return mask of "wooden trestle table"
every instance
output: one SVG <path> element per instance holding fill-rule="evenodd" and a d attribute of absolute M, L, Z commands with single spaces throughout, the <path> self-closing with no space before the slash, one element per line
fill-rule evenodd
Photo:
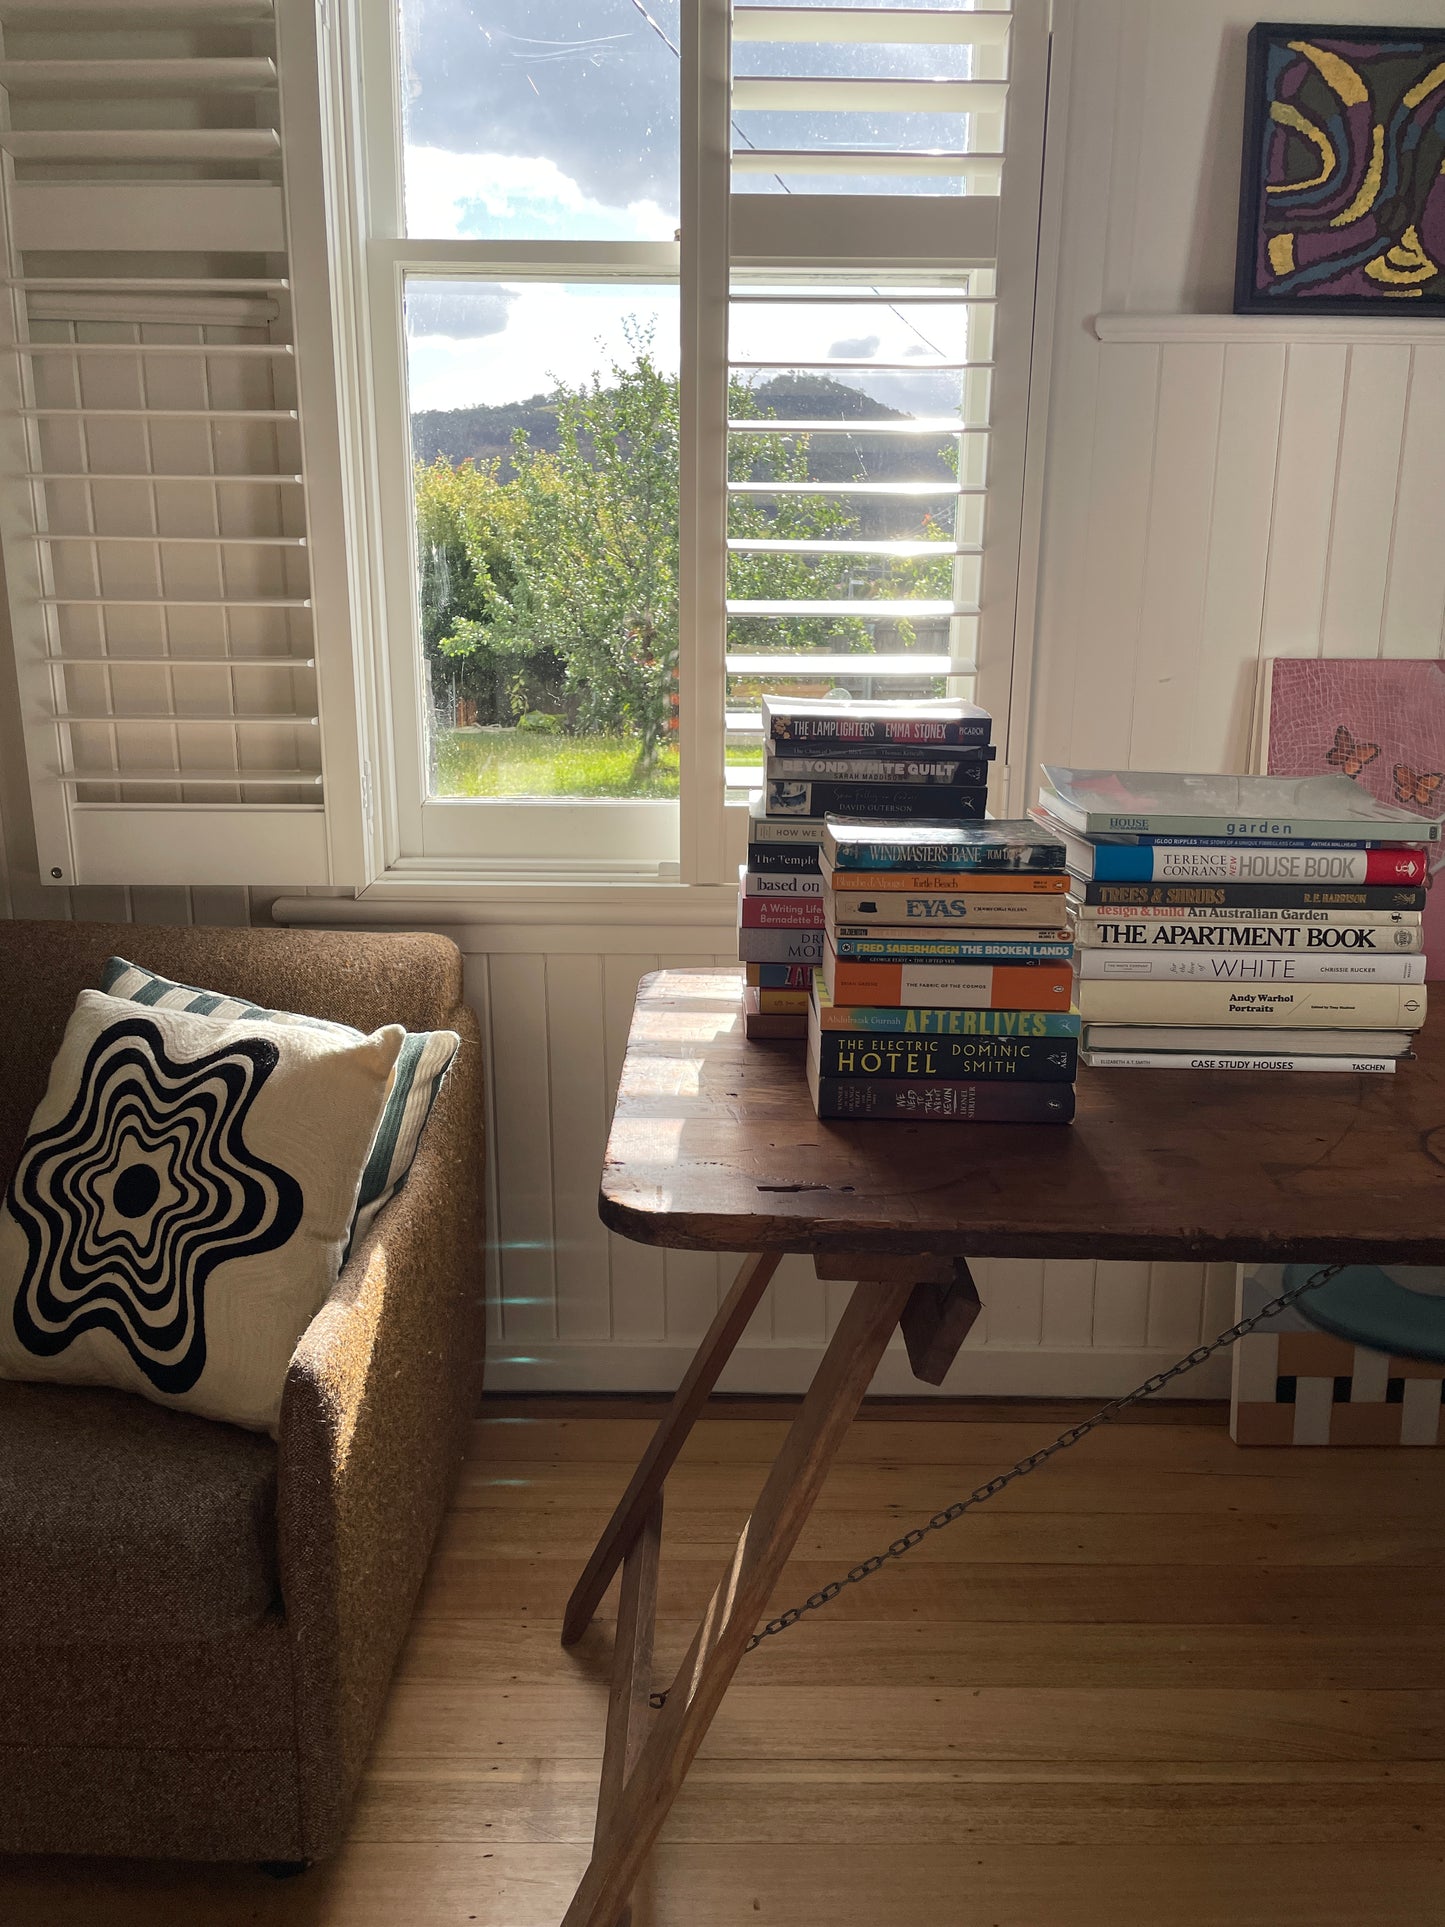
<path fill-rule="evenodd" d="M 1081 1071 L 1073 1126 L 822 1123 L 811 1112 L 799 1045 L 744 1041 L 738 970 L 665 970 L 641 981 L 601 1180 L 600 1215 L 612 1230 L 648 1245 L 748 1254 L 568 1603 L 561 1637 L 569 1645 L 585 1632 L 620 1565 L 622 1581 L 594 1852 L 562 1927 L 618 1927 L 636 1879 L 733 1676 L 894 1330 L 901 1325 L 914 1374 L 939 1384 L 977 1313 L 968 1256 L 1136 1260 L 1445 1263 L 1445 1026 L 1421 1037 L 1418 1057 L 1391 1076 Z M 819 1277 L 858 1281 L 661 1711 L 648 1713 L 663 1483 L 782 1256 L 812 1253 Z"/>

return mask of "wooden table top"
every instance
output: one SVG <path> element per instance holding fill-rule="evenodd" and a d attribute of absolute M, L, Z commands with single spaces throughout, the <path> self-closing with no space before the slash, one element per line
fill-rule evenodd
<path fill-rule="evenodd" d="M 1418 1057 L 1391 1076 L 1079 1070 L 1077 1119 L 1071 1126 L 822 1122 L 814 1116 L 804 1080 L 802 1043 L 749 1043 L 742 1033 L 740 969 L 659 971 L 641 982 L 603 1170 L 599 1211 L 609 1228 L 645 1244 L 718 1251 L 877 1251 L 1025 1257 L 1249 1261 L 1360 1261 L 1445 1264 L 1445 1023 L 1421 1034 Z"/>

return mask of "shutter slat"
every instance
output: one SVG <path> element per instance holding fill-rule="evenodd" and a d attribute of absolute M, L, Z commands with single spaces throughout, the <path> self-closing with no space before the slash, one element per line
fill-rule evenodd
<path fill-rule="evenodd" d="M 1011 21 L 1008 10 L 963 10 L 955 8 L 779 7 L 747 4 L 733 8 L 733 41 L 846 44 L 997 45 L 1007 42 Z"/>
<path fill-rule="evenodd" d="M 725 662 L 729 675 L 769 678 L 806 676 L 929 677 L 971 676 L 977 671 L 973 661 L 941 654 L 872 655 L 862 652 L 841 654 L 805 653 L 766 655 L 729 653 Z"/>
<path fill-rule="evenodd" d="M 1007 82 L 933 78 L 866 78 L 778 75 L 734 78 L 732 96 L 734 111 L 835 112 L 998 113 L 1005 108 Z"/>

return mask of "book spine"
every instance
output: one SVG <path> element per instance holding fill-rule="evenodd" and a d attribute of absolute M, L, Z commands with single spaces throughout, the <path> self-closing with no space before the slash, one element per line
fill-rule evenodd
<path fill-rule="evenodd" d="M 909 880 L 902 887 L 916 887 L 919 877 L 933 878 L 938 887 L 954 887 L 956 872 L 1036 873 L 1058 876 L 1062 881 L 1053 888 L 1065 888 L 1067 880 L 1062 846 L 1049 840 L 1038 843 L 906 843 L 884 838 L 876 842 L 851 842 L 841 850 L 832 837 L 824 839 L 824 853 L 838 874 L 864 873 L 871 885 L 871 872 L 888 872 Z"/>
<path fill-rule="evenodd" d="M 826 928 L 839 957 L 868 961 L 936 963 L 1044 963 L 1067 962 L 1074 954 L 1071 940 L 1030 940 L 986 937 L 980 934 L 971 939 L 937 935 L 911 937 L 876 933 L 871 929 L 831 923 Z"/>
<path fill-rule="evenodd" d="M 746 962 L 767 962 L 811 965 L 822 962 L 824 946 L 822 930 L 771 929 L 745 928 L 739 931 L 739 957 Z"/>
<path fill-rule="evenodd" d="M 1324 1056 L 1292 1054 L 1273 1056 L 1258 1054 L 1192 1054 L 1188 1052 L 1152 1052 L 1113 1050 L 1090 1050 L 1082 1060 L 1091 1068 L 1147 1069 L 1333 1072 L 1357 1074 L 1392 1074 L 1398 1061 L 1389 1057 Z"/>
<path fill-rule="evenodd" d="M 1418 1029 L 1425 1021 L 1427 998 L 1425 986 L 1304 983 L 1247 984 L 1223 982 L 1080 981 L 1077 1000 L 1085 1022 L 1159 1026 L 1194 1025 L 1240 1025 L 1261 1027 Z"/>
<path fill-rule="evenodd" d="M 798 743 L 825 749 L 833 745 L 901 744 L 911 746 L 955 745 L 987 748 L 991 738 L 992 718 L 988 716 L 945 720 L 920 718 L 915 720 L 866 718 L 773 716 L 771 720 L 771 740 L 776 743 Z"/>
<path fill-rule="evenodd" d="M 955 743 L 930 742 L 917 744 L 868 741 L 799 741 L 768 739 L 764 745 L 765 758 L 780 764 L 812 759 L 824 759 L 851 764 L 884 761 L 959 763 L 978 765 L 981 773 L 978 780 L 986 780 L 988 766 L 997 759 L 997 747 L 987 743 Z"/>
<path fill-rule="evenodd" d="M 1011 1010 L 986 1008 L 957 1008 L 902 1006 L 850 1006 L 825 1003 L 817 1006 L 817 1021 L 821 1031 L 842 1030 L 858 1033 L 934 1035 L 956 1037 L 1057 1038 L 1079 1037 L 1082 1022 L 1076 1011 Z"/>
<path fill-rule="evenodd" d="M 920 897 L 896 892 L 868 894 L 850 892 L 834 893 L 827 900 L 830 913 L 841 924 L 848 923 L 867 930 L 987 928 L 999 926 L 1062 930 L 1068 926 L 1067 900 L 1061 895 L 1049 897 L 981 891 L 955 897 L 932 896 Z"/>
<path fill-rule="evenodd" d="M 764 767 L 767 777 L 781 781 L 825 781 L 865 784 L 901 784 L 930 787 L 939 786 L 987 787 L 988 765 L 976 759 L 944 759 L 920 757 L 783 756 L 769 753 Z"/>
<path fill-rule="evenodd" d="M 1077 1071 L 1078 1044 L 1074 1039 L 921 1036 L 917 1034 L 857 1033 L 831 1030 L 819 1033 L 815 1047 L 821 1075 L 832 1077 L 872 1077 L 888 1079 L 982 1079 L 1024 1082 L 1072 1082 Z"/>
<path fill-rule="evenodd" d="M 764 793 L 768 819 L 809 818 L 821 819 L 825 814 L 854 814 L 906 820 L 925 814 L 936 817 L 982 820 L 987 814 L 987 789 L 981 785 L 930 788 L 925 806 L 914 786 L 899 784 L 841 782 L 796 782 L 765 778 Z"/>
<path fill-rule="evenodd" d="M 821 896 L 795 898 L 745 895 L 740 899 L 741 923 L 742 928 L 779 929 L 822 929 L 824 922 L 824 905 Z"/>
<path fill-rule="evenodd" d="M 812 871 L 794 870 L 775 873 L 743 867 L 740 871 L 740 890 L 745 897 L 768 897 L 823 898 L 822 874 Z"/>
<path fill-rule="evenodd" d="M 1071 882 L 1067 873 L 1057 869 L 1049 872 L 1014 871 L 994 865 L 948 870 L 889 870 L 835 867 L 825 860 L 823 868 L 825 887 L 833 891 L 910 893 L 955 896 L 961 893 L 980 892 L 1065 899 Z"/>
<path fill-rule="evenodd" d="M 751 816 L 747 827 L 751 846 L 786 845 L 810 847 L 815 861 L 818 848 L 822 841 L 824 827 L 821 820 L 774 818 L 763 816 Z"/>
<path fill-rule="evenodd" d="M 1010 1085 L 981 1081 L 941 1083 L 874 1079 L 844 1079 L 809 1075 L 817 1115 L 824 1120 L 853 1118 L 874 1120 L 1011 1122 L 1026 1123 L 1067 1123 L 1074 1117 L 1075 1099 L 1073 1085 L 1028 1084 Z"/>
<path fill-rule="evenodd" d="M 1423 928 L 1418 922 L 1407 926 L 1379 923 L 1283 923 L 1212 921 L 1181 922 L 1139 919 L 1102 922 L 1080 921 L 1076 937 L 1081 948 L 1149 955 L 1160 950 L 1179 952 L 1213 951 L 1231 953 L 1279 952 L 1303 956 L 1330 953 L 1371 956 L 1408 956 L 1423 949 Z"/>
<path fill-rule="evenodd" d="M 785 963 L 760 961 L 747 963 L 744 975 L 746 983 L 764 988 L 779 989 L 800 989 L 806 992 L 811 989 L 815 965 L 811 963 Z"/>
<path fill-rule="evenodd" d="M 757 999 L 756 1007 L 762 1014 L 806 1015 L 810 1004 L 809 992 L 801 989 L 775 989 L 759 987 L 746 993 Z"/>
<path fill-rule="evenodd" d="M 1237 928 L 1264 925 L 1291 927 L 1402 929 L 1419 931 L 1423 925 L 1420 911 L 1342 911 L 1256 907 L 1198 907 L 1137 906 L 1118 913 L 1106 907 L 1074 903 L 1080 931 L 1107 927 L 1148 930 L 1166 922 L 1187 925 L 1204 923 Z"/>
<path fill-rule="evenodd" d="M 1209 881 L 1255 883 L 1422 885 L 1428 873 L 1424 849 L 1302 850 L 1285 847 L 1238 845 L 1203 848 L 1100 844 L 1093 846 L 1093 877 L 1100 881 L 1129 882 Z"/>
<path fill-rule="evenodd" d="M 829 993 L 835 1003 L 965 1006 L 1036 1010 L 1068 1010 L 1072 994 L 1072 976 L 1067 967 L 1040 965 L 929 965 L 918 963 L 867 963 L 841 959 L 828 947 L 821 965 Z"/>
<path fill-rule="evenodd" d="M 791 876 L 803 879 L 811 879 L 821 874 L 819 868 L 820 846 L 816 844 L 762 844 L 750 842 L 747 849 L 747 869 L 750 876 Z"/>
<path fill-rule="evenodd" d="M 1202 954 L 1194 951 L 1141 953 L 1086 949 L 1079 955 L 1080 978 L 1257 983 L 1311 983 L 1342 982 L 1416 984 L 1425 982 L 1426 959 L 1422 956 L 1373 956 L 1313 954 Z"/>
<path fill-rule="evenodd" d="M 1427 892 L 1422 888 L 1299 884 L 1295 883 L 1263 884 L 1235 882 L 1112 883 L 1075 877 L 1074 890 L 1086 904 L 1101 905 L 1117 909 L 1160 906 L 1171 908 L 1304 908 L 1332 911 L 1418 911 L 1424 908 Z"/>
<path fill-rule="evenodd" d="M 1321 838 L 1303 838 L 1288 840 L 1262 838 L 1253 840 L 1250 847 L 1265 849 L 1365 850 L 1390 846 L 1368 835 L 1346 835 Z M 1241 847 L 1239 839 L 1217 836 L 1166 836 L 1150 834 L 1122 836 L 1121 841 L 1134 844 L 1167 848 L 1226 849 Z"/>

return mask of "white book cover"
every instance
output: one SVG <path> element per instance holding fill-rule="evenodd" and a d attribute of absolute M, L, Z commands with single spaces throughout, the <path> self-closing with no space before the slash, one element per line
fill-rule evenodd
<path fill-rule="evenodd" d="M 1164 1026 L 1235 1025 L 1255 1027 L 1346 1028 L 1375 1027 L 1412 1031 L 1424 1025 L 1428 995 L 1425 985 L 1144 981 L 1079 981 L 1077 1002 L 1085 1023 L 1119 1023 Z"/>
<path fill-rule="evenodd" d="M 1146 951 L 1085 948 L 1077 957 L 1081 979 L 1258 984 L 1291 983 L 1353 983 L 1424 984 L 1426 960 L 1423 956 L 1366 956 L 1317 952 L 1297 954 L 1220 954 L 1212 952 L 1158 950 Z"/>

